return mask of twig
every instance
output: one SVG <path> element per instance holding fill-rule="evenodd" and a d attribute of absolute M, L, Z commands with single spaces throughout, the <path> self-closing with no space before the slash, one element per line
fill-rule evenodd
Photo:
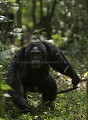
<path fill-rule="evenodd" d="M 79 87 L 72 87 L 74 88 L 70 88 L 66 90 L 62 90 L 57 92 L 57 94 L 59 94 L 69 92 L 77 89 Z"/>
<path fill-rule="evenodd" d="M 21 51 L 23 47 L 29 42 L 29 38 L 31 38 L 31 36 L 35 33 L 37 33 L 45 29 L 46 28 L 42 28 L 42 29 L 34 31 L 27 39 L 21 47 L 18 52 L 12 57 L 11 61 L 4 66 L 0 71 L 0 72 L 4 70 L 11 62 L 14 58 L 17 53 L 19 53 L 20 51 L 20 49 Z"/>

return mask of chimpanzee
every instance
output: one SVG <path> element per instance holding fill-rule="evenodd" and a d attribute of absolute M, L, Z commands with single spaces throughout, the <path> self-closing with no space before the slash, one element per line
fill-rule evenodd
<path fill-rule="evenodd" d="M 40 41 L 36 42 L 32 42 L 21 49 L 18 52 L 15 56 L 10 65 L 8 69 L 7 79 L 7 83 L 12 87 L 12 90 L 9 91 L 9 93 L 16 102 L 19 107 L 24 110 L 29 110 L 31 113 L 32 109 L 27 103 L 24 98 L 26 91 L 28 90 L 32 92 L 34 92 L 35 87 L 37 87 L 39 93 L 41 93 L 43 101 L 47 101 L 54 102 L 52 101 L 56 98 L 57 92 L 57 87 L 55 79 L 52 76 L 49 72 L 49 68 L 51 67 L 56 71 L 68 76 L 71 78 L 72 78 L 72 82 L 73 86 L 77 86 L 80 81 L 80 79 L 68 61 L 59 49 L 54 45 L 48 42 L 44 41 Z"/>

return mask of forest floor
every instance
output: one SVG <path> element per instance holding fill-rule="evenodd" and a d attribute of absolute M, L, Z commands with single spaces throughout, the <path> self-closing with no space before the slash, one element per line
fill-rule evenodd
<path fill-rule="evenodd" d="M 3 97 L 3 101 L 4 115 L 4 120 L 85 120 L 86 118 L 86 81 L 82 82 L 81 82 L 78 87 L 79 87 L 78 89 L 67 93 L 59 94 L 58 94 L 56 99 L 51 106 L 44 105 L 40 105 L 41 103 L 41 97 L 38 93 L 34 94 L 30 93 L 30 96 L 29 95 L 27 100 L 27 101 L 31 103 L 33 106 L 37 107 L 37 111 L 34 111 L 34 114 L 27 113 L 23 113 L 18 109 L 14 105 L 11 101 L 10 98 L 7 98 Z M 84 43 L 76 44 L 78 43 L 73 44 L 73 43 L 68 46 L 64 46 L 64 50 L 63 48 L 62 51 L 77 72 L 80 78 L 84 80 L 86 80 L 88 76 L 88 55 L 87 50 L 88 52 L 88 47 L 86 47 L 85 43 L 83 44 Z M 71 87 L 71 81 L 69 77 L 58 74 L 51 70 L 51 71 L 57 82 L 58 89 L 59 91 L 63 89 L 63 90 L 68 88 Z M 87 44 L 88 46 L 88 43 Z M 30 97 L 30 100 L 29 98 Z"/>

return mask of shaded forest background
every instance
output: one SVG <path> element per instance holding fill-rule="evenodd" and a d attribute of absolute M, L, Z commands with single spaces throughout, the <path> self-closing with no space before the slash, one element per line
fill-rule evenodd
<path fill-rule="evenodd" d="M 87 92 L 88 94 L 88 88 L 86 83 L 88 76 L 88 1 L 86 0 L 65 0 L 67 1 L 61 0 L 24 0 L 26 1 L 20 0 L 0 0 L 0 82 L 1 86 L 0 89 L 5 92 L 8 88 L 5 83 L 7 69 L 7 65 L 10 61 L 15 52 L 27 41 L 31 42 L 29 41 L 32 39 L 37 39 L 46 40 L 51 42 L 54 44 L 59 47 L 66 56 L 76 70 L 81 79 L 85 81 L 81 83 L 80 82 L 79 89 L 76 91 L 59 95 L 54 103 L 55 105 L 54 113 L 52 109 L 41 108 L 43 109 L 36 113 L 36 115 L 32 116 L 28 113 L 29 114 L 20 114 L 18 109 L 14 107 L 14 106 L 11 102 L 9 103 L 9 99 L 11 98 L 6 97 L 2 91 L 0 94 L 0 105 L 2 109 L 1 108 L 0 115 L 1 115 L 3 119 L 10 120 L 15 120 L 13 119 L 22 120 L 59 120 L 83 120 L 87 119 L 88 120 L 87 109 L 88 97 Z M 59 80 L 58 85 L 59 83 L 60 89 L 63 84 L 63 88 L 68 87 L 68 79 L 63 76 L 59 77 L 61 78 L 62 82 Z M 58 81 L 59 75 L 53 72 L 52 73 Z M 34 101 L 36 100 L 38 105 L 38 97 L 37 100 L 34 97 Z M 5 105 L 10 104 L 7 106 Z M 14 117 L 16 116 L 17 118 Z"/>

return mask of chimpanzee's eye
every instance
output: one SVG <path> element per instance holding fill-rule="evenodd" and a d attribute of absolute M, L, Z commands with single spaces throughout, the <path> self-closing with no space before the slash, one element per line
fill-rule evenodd
<path fill-rule="evenodd" d="M 30 57 L 31 60 L 38 59 L 36 60 L 41 60 L 42 57 L 41 52 L 38 51 L 34 52 L 35 51 L 31 52 Z"/>

